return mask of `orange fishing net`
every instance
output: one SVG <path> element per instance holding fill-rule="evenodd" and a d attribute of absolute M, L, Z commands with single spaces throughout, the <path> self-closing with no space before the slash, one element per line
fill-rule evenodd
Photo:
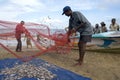
<path fill-rule="evenodd" d="M 30 47 L 35 46 L 36 48 L 36 49 L 34 48 L 29 51 L 26 52 L 28 53 L 23 52 L 20 54 L 16 52 L 15 51 L 16 46 L 17 44 L 15 36 L 15 31 L 16 25 L 19 23 L 15 22 L 5 21 L 0 20 L 0 46 L 12 54 L 16 57 L 24 61 L 26 61 L 30 60 L 47 52 L 53 51 L 57 51 L 59 53 L 67 53 L 71 50 L 71 46 L 68 41 L 68 36 L 66 32 L 65 31 L 57 30 L 50 29 L 47 25 L 35 23 L 27 22 L 25 24 L 26 32 L 27 32 L 26 34 L 22 34 L 22 37 L 23 39 L 28 32 L 30 34 L 26 36 L 30 38 L 28 39 L 32 41 L 32 46 Z M 12 47 L 13 47 L 13 49 L 9 48 Z M 25 44 L 23 46 L 27 46 Z M 31 51 L 36 51 L 34 52 Z M 8 47 L 9 45 L 10 47 Z M 24 51 L 24 47 L 23 48 Z M 7 44 L 8 43 L 10 44 Z"/>

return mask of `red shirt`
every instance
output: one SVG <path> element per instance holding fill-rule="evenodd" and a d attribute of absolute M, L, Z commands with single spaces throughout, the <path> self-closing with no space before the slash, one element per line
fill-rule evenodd
<path fill-rule="evenodd" d="M 25 27 L 21 24 L 17 24 L 15 31 L 15 35 L 16 39 L 20 39 L 21 38 L 21 34 L 25 32 Z"/>

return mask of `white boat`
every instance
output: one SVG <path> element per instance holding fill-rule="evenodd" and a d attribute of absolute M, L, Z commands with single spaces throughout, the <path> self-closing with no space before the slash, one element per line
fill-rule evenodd
<path fill-rule="evenodd" d="M 95 34 L 92 35 L 92 41 L 90 42 L 88 42 L 87 46 L 95 46 L 107 48 L 109 47 L 113 47 L 117 46 L 115 47 L 119 46 L 120 42 L 120 31 L 109 31 L 111 32 L 107 32 Z M 72 37 L 71 38 L 71 39 L 75 46 L 77 46 L 78 41 L 80 36 L 74 36 Z"/>

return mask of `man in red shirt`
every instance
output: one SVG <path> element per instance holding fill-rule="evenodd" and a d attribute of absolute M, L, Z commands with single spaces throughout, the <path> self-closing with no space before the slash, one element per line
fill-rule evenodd
<path fill-rule="evenodd" d="M 21 52 L 22 50 L 22 45 L 21 38 L 21 34 L 25 33 L 25 27 L 24 26 L 25 22 L 23 21 L 20 22 L 20 23 L 16 25 L 15 33 L 15 37 L 16 37 L 18 44 L 17 42 L 16 52 Z"/>

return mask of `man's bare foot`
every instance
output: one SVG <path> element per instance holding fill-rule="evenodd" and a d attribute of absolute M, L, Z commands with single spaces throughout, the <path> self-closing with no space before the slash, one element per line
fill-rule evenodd
<path fill-rule="evenodd" d="M 81 66 L 83 64 L 79 62 L 77 63 L 76 63 L 72 66 Z"/>

